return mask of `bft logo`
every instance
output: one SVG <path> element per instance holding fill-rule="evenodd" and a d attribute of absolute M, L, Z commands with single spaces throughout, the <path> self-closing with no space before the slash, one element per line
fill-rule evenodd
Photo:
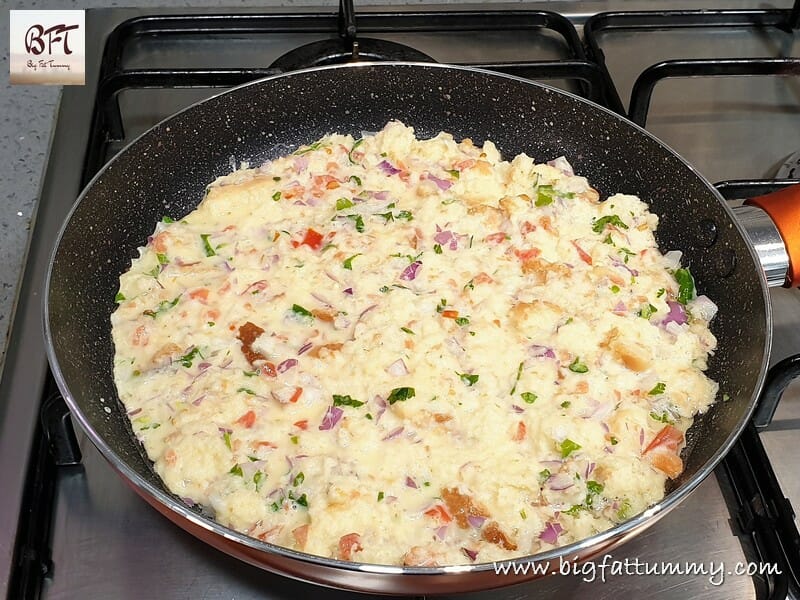
<path fill-rule="evenodd" d="M 79 29 L 79 25 L 67 25 L 62 23 L 45 29 L 42 25 L 38 24 L 32 25 L 28 30 L 25 37 L 25 45 L 27 52 L 38 56 L 45 52 L 45 48 L 47 48 L 47 55 L 53 55 L 53 46 L 55 43 L 57 52 L 59 43 L 63 50 L 63 54 L 68 55 L 73 53 L 69 46 L 69 32 L 73 30 Z M 45 47 L 45 39 L 47 44 Z"/>
<path fill-rule="evenodd" d="M 48 84 L 81 85 L 85 84 L 85 12 L 81 10 L 11 10 L 10 15 L 10 80 L 12 84 Z"/>

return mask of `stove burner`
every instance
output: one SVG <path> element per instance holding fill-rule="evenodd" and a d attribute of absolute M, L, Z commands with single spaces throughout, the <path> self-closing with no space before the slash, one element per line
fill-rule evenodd
<path fill-rule="evenodd" d="M 304 45 L 290 51 L 275 60 L 270 67 L 288 71 L 317 66 L 355 62 L 360 60 L 379 61 L 403 61 L 436 62 L 433 58 L 413 48 L 391 41 L 360 37 L 352 42 L 352 50 L 347 49 L 347 40 L 339 39 L 321 40 Z"/>

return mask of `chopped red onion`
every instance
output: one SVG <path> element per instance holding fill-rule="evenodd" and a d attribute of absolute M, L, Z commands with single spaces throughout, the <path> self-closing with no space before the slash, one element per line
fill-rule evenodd
<path fill-rule="evenodd" d="M 434 182 L 440 190 L 445 191 L 451 187 L 453 182 L 448 180 L 441 179 L 429 173 L 427 173 L 425 177 L 427 179 Z"/>
<path fill-rule="evenodd" d="M 344 411 L 341 408 L 333 406 L 328 406 L 328 407 L 322 421 L 321 425 L 319 426 L 319 430 L 330 430 L 338 423 L 342 416 Z"/>
<path fill-rule="evenodd" d="M 556 356 L 552 348 L 540 345 L 531 345 L 528 349 L 530 355 L 535 358 L 542 358 L 555 359 Z"/>
<path fill-rule="evenodd" d="M 544 461 L 540 461 L 541 464 L 548 468 L 550 468 L 559 469 L 563 463 L 563 461 L 559 460 L 546 460 Z"/>
<path fill-rule="evenodd" d="M 388 161 L 384 160 L 378 164 L 378 168 L 387 175 L 393 175 L 401 172 L 401 170 L 394 167 Z"/>
<path fill-rule="evenodd" d="M 475 561 L 477 557 L 478 553 L 478 551 L 471 550 L 467 548 L 463 547 L 461 549 L 464 553 L 470 560 Z"/>
<path fill-rule="evenodd" d="M 278 373 L 284 373 L 298 364 L 298 360 L 291 358 L 283 361 L 278 365 L 276 369 Z"/>
<path fill-rule="evenodd" d="M 188 497 L 181 497 L 181 499 L 187 506 L 192 507 L 196 504 L 192 498 Z"/>
<path fill-rule="evenodd" d="M 612 258 L 611 261 L 615 267 L 624 269 L 629 272 L 632 276 L 636 277 L 640 274 L 638 271 L 629 267 L 623 262 Z"/>
<path fill-rule="evenodd" d="M 180 257 L 176 257 L 173 261 L 176 265 L 182 267 L 186 267 L 193 266 L 199 264 L 199 261 L 187 262 L 183 261 Z M 231 270 L 233 269 L 228 269 Z"/>
<path fill-rule="evenodd" d="M 202 402 L 206 396 L 206 394 L 202 394 L 202 395 L 195 399 L 192 403 L 195 406 L 199 406 Z"/>
<path fill-rule="evenodd" d="M 303 172 L 308 166 L 309 162 L 309 158 L 305 155 L 301 155 L 294 159 L 294 167 L 297 172 Z"/>
<path fill-rule="evenodd" d="M 418 486 L 414 480 L 414 479 L 409 476 L 407 476 L 405 482 L 406 487 L 408 487 L 414 489 L 418 489 Z"/>
<path fill-rule="evenodd" d="M 595 469 L 596 465 L 594 462 L 590 462 L 587 466 L 584 475 L 584 479 L 588 480 L 591 475 Z"/>
<path fill-rule="evenodd" d="M 690 308 L 693 316 L 695 316 L 706 321 L 711 321 L 717 313 L 718 309 L 717 305 L 706 296 L 704 295 L 700 295 L 690 303 Z"/>
<path fill-rule="evenodd" d="M 449 526 L 447 525 L 442 525 L 435 530 L 436 537 L 440 540 L 444 540 Z"/>
<path fill-rule="evenodd" d="M 376 192 L 371 192 L 372 197 L 377 200 L 380 201 L 384 201 L 389 198 L 388 197 L 389 192 L 387 191 L 380 191 Z"/>
<path fill-rule="evenodd" d="M 375 403 L 381 408 L 386 408 L 387 404 L 385 400 L 382 396 L 378 395 L 376 395 L 374 399 Z"/>
<path fill-rule="evenodd" d="M 404 426 L 399 426 L 394 429 L 388 434 L 382 438 L 382 441 L 386 441 L 391 440 L 398 437 L 404 430 Z"/>
<path fill-rule="evenodd" d="M 610 432 L 610 430 L 606 422 L 604 421 L 601 422 L 601 427 L 603 428 L 605 432 Z"/>
<path fill-rule="evenodd" d="M 138 414 L 142 411 L 142 410 L 141 406 L 140 408 L 137 408 L 131 411 L 128 411 L 127 414 L 130 417 L 134 416 Z"/>
<path fill-rule="evenodd" d="M 327 307 L 332 307 L 332 304 L 325 298 L 319 294 L 315 292 L 311 292 L 310 295 L 322 304 L 326 306 Z"/>
<path fill-rule="evenodd" d="M 359 322 L 363 316 L 377 307 L 377 304 L 373 304 L 365 309 L 360 313 L 358 318 Z"/>
<path fill-rule="evenodd" d="M 302 345 L 298 351 L 297 355 L 301 355 L 311 349 L 313 345 L 311 342 L 307 342 L 306 344 Z"/>
<path fill-rule="evenodd" d="M 450 250 L 458 250 L 458 244 L 459 236 L 448 230 L 442 230 L 437 224 L 436 226 L 437 233 L 434 236 L 434 241 L 443 246 L 448 246 Z"/>
<path fill-rule="evenodd" d="M 618 301 L 618 302 L 613 309 L 612 312 L 617 315 L 623 316 L 627 313 L 627 309 L 625 304 L 621 301 Z"/>
<path fill-rule="evenodd" d="M 352 286 L 343 290 L 343 293 L 351 296 L 354 294 Z"/>
<path fill-rule="evenodd" d="M 385 369 L 387 373 L 395 377 L 404 376 L 410 374 L 402 358 L 395 361 Z"/>
<path fill-rule="evenodd" d="M 473 528 L 480 529 L 483 525 L 487 518 L 481 516 L 473 515 L 467 515 L 467 519 L 469 523 Z"/>
<path fill-rule="evenodd" d="M 667 303 L 670 309 L 668 314 L 662 322 L 663 325 L 673 322 L 679 325 L 685 324 L 688 319 L 685 311 L 683 307 L 679 302 L 668 300 Z"/>
<path fill-rule="evenodd" d="M 553 160 L 547 162 L 546 164 L 559 170 L 563 173 L 568 176 L 574 176 L 574 171 L 572 166 L 564 156 L 561 156 Z"/>
<path fill-rule="evenodd" d="M 324 272 L 326 276 L 332 280 L 337 283 L 340 283 L 339 279 L 337 278 L 332 274 L 329 271 L 325 270 Z"/>
<path fill-rule="evenodd" d="M 218 426 L 218 431 L 223 434 L 226 433 L 230 434 L 234 431 L 230 428 Z"/>
<path fill-rule="evenodd" d="M 201 371 L 203 371 L 212 366 L 211 363 L 207 362 L 202 362 L 198 364 L 198 369 Z"/>
<path fill-rule="evenodd" d="M 639 435 L 640 442 L 640 446 L 642 446 L 644 445 L 645 433 L 643 428 L 641 428 L 640 431 L 640 437 Z"/>
<path fill-rule="evenodd" d="M 401 280 L 410 281 L 414 280 L 416 278 L 418 269 L 421 267 L 422 263 L 419 261 L 414 261 L 404 269 L 399 277 Z"/>
<path fill-rule="evenodd" d="M 574 484 L 573 478 L 566 474 L 562 473 L 557 473 L 552 475 L 547 479 L 546 484 L 549 489 L 555 491 L 562 491 L 571 488 Z"/>
<path fill-rule="evenodd" d="M 539 539 L 545 542 L 553 545 L 557 544 L 558 537 L 564 530 L 558 522 L 548 521 L 543 531 L 539 534 Z"/>
<path fill-rule="evenodd" d="M 664 254 L 664 267 L 673 270 L 679 268 L 682 256 L 682 252 L 678 250 L 673 250 Z"/>
<path fill-rule="evenodd" d="M 524 408 L 514 404 L 514 405 L 511 406 L 513 412 L 518 413 L 516 414 L 522 413 L 524 412 Z"/>
<path fill-rule="evenodd" d="M 614 452 L 613 448 L 609 446 L 605 446 L 604 449 L 605 452 L 610 454 Z"/>

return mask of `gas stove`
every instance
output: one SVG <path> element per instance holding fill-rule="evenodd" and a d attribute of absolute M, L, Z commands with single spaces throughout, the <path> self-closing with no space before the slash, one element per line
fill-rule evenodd
<path fill-rule="evenodd" d="M 300 10 L 154 10 L 104 9 L 87 12 L 87 86 L 64 89 L 0 390 L 0 594 L 10 598 L 346 598 L 353 593 L 320 588 L 256 569 L 220 553 L 167 522 L 131 492 L 72 423 L 47 368 L 41 332 L 41 290 L 53 240 L 81 188 L 112 155 L 145 130 L 185 106 L 248 80 L 307 66 L 362 59 L 429 60 L 494 69 L 557 86 L 600 103 L 646 127 L 694 164 L 732 202 L 797 182 L 800 158 L 800 1 L 781 9 L 754 8 L 755 2 L 731 0 L 724 10 L 684 10 L 678 1 L 602 3 L 602 8 L 626 10 L 600 13 L 592 2 L 387 8 L 379 7 Z M 800 371 L 800 291 L 778 288 L 771 291 L 774 319 L 773 369 L 755 418 L 726 460 L 685 502 L 645 532 L 594 563 L 552 565 L 558 575 L 500 590 L 466 596 L 478 598 L 659 596 L 665 598 L 783 598 L 800 596 L 800 539 L 793 507 L 800 507 L 800 471 L 794 449 L 800 438 L 800 385 L 790 383 Z"/>

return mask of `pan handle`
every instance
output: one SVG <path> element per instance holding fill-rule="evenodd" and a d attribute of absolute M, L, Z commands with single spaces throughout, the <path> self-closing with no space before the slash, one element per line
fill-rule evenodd
<path fill-rule="evenodd" d="M 800 287 L 800 184 L 796 184 L 765 195 L 755 197 L 746 201 L 745 204 L 757 207 L 762 210 L 770 217 L 781 236 L 789 259 L 789 263 L 783 287 Z"/>

